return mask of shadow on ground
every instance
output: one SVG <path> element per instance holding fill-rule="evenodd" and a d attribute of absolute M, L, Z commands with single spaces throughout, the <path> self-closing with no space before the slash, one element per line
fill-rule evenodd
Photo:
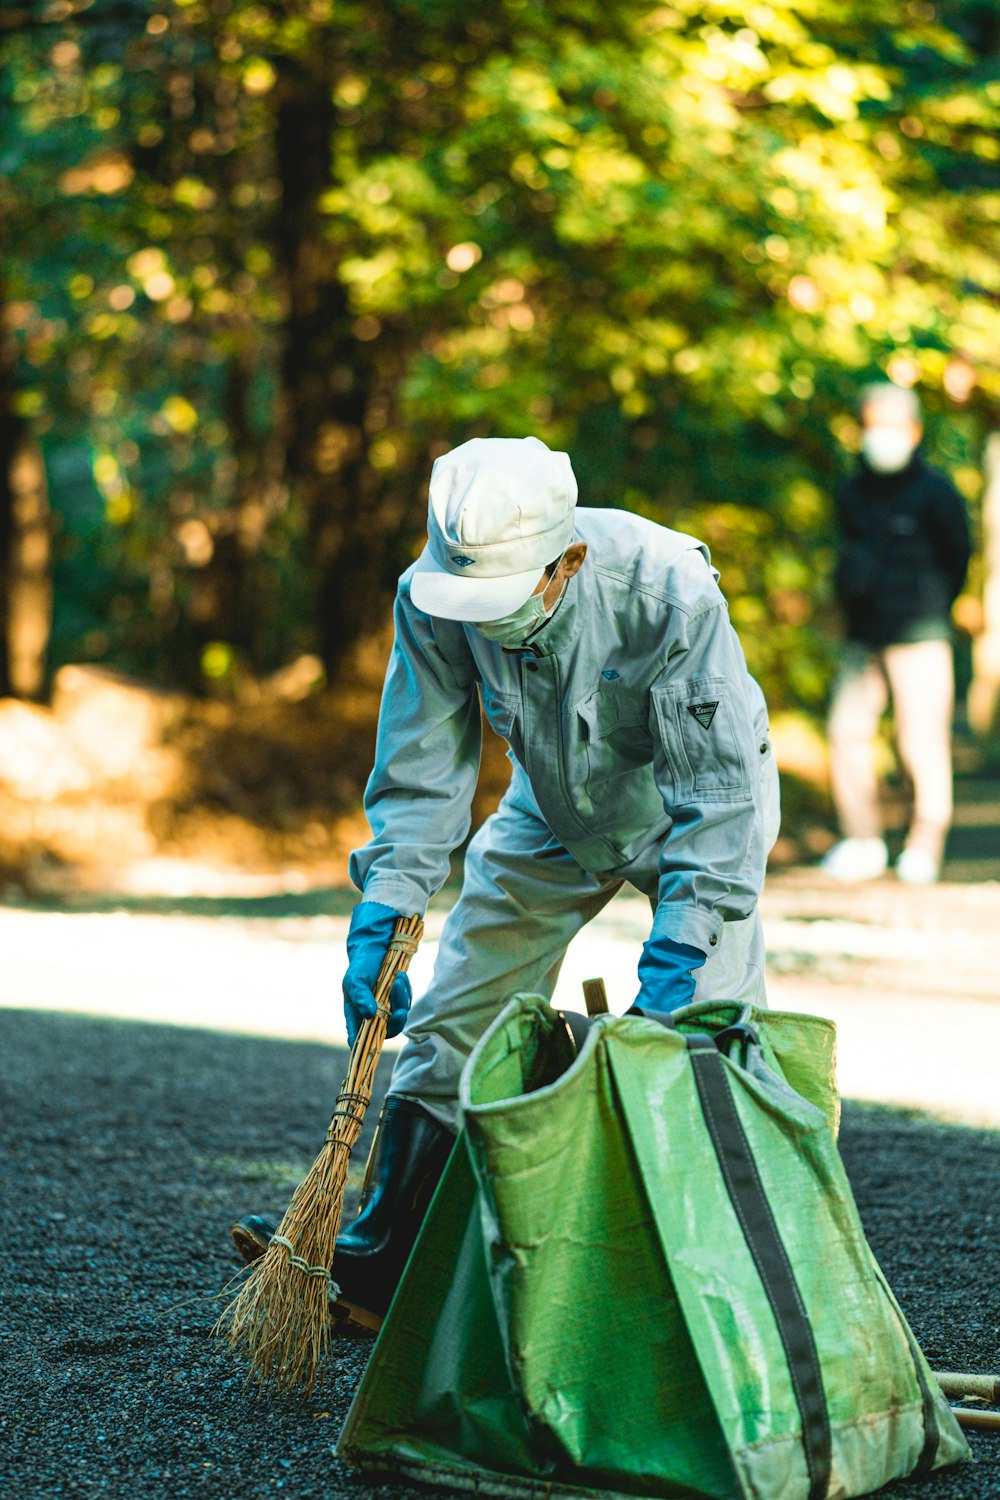
<path fill-rule="evenodd" d="M 3 904 L 15 909 L 33 911 L 67 911 L 90 914 L 125 912 L 132 914 L 208 918 L 228 918 L 268 920 L 330 916 L 348 916 L 360 897 L 354 886 L 318 886 L 297 892 L 284 891 L 261 895 L 190 896 L 75 892 L 52 898 L 7 898 Z"/>
<path fill-rule="evenodd" d="M 344 1342 L 335 1370 L 310 1401 L 255 1396 L 210 1330 L 221 1304 L 216 1295 L 237 1269 L 227 1240 L 231 1220 L 247 1210 L 278 1207 L 314 1157 L 346 1059 L 335 1049 L 59 1014 L 0 1012 L 0 1191 L 6 1215 L 5 1310 L 0 1340 L 4 1400 L 0 1412 L 0 1470 L 21 1495 L 172 1497 L 254 1500 L 280 1492 L 301 1500 L 377 1497 L 417 1500 L 416 1490 L 354 1479 L 330 1451 L 372 1346 L 368 1340 Z M 848 1105 L 842 1148 L 870 1240 L 933 1365 L 994 1370 L 1000 1362 L 996 1307 L 985 1268 L 995 1263 L 994 1209 L 1000 1136 Z M 973 1434 L 974 1464 L 916 1485 L 898 1484 L 880 1493 L 902 1500 L 985 1500 L 1000 1493 L 1000 1439 Z"/>

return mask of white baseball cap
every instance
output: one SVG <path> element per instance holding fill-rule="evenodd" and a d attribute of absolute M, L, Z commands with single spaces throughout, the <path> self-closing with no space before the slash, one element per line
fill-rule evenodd
<path fill-rule="evenodd" d="M 414 566 L 410 595 L 418 610 L 444 618 L 470 622 L 496 620 L 518 608 L 534 591 L 546 566 L 561 555 L 573 538 L 577 485 L 567 453 L 549 450 L 538 438 L 475 438 L 435 460 L 429 485 L 428 542 Z"/>

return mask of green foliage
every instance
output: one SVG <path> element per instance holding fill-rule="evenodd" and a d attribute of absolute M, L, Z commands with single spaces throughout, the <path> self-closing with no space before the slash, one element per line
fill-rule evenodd
<path fill-rule="evenodd" d="M 536 434 L 571 451 L 585 503 L 624 505 L 708 540 L 753 665 L 775 703 L 822 706 L 831 655 L 829 491 L 858 439 L 852 412 L 859 383 L 881 373 L 918 387 L 928 409 L 929 449 L 975 500 L 981 439 L 1000 402 L 998 10 L 983 0 L 738 4 L 715 0 L 507 3 L 479 11 L 444 0 L 379 0 L 366 4 L 166 1 L 158 8 L 90 6 L 71 19 L 7 28 L 0 152 L 10 236 L 6 320 L 20 348 L 18 404 L 44 443 L 62 530 L 54 660 L 98 655 L 163 676 L 198 677 L 214 642 L 263 670 L 326 637 L 320 613 L 373 548 L 379 568 L 338 611 L 327 660 L 370 620 L 372 600 L 419 545 L 429 459 L 473 433 Z"/>

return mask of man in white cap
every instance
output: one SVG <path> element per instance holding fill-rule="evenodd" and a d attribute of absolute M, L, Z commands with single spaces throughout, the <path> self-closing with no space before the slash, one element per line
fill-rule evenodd
<path fill-rule="evenodd" d="M 513 777 L 501 804 L 468 844 L 461 895 L 445 921 L 431 985 L 411 1009 L 406 977 L 394 985 L 390 1035 L 407 1028 L 382 1117 L 374 1168 L 360 1216 L 339 1238 L 332 1272 L 346 1309 L 383 1315 L 455 1138 L 459 1076 L 472 1048 L 509 997 L 520 991 L 551 996 L 569 940 L 628 882 L 650 898 L 653 927 L 639 962 L 637 1007 L 668 1011 L 700 997 L 764 1005 L 764 949 L 757 903 L 778 821 L 778 788 L 762 691 L 750 676 L 706 547 L 695 539 L 617 509 L 576 509 L 577 487 L 568 456 L 530 439 L 472 439 L 435 462 L 430 485 L 427 546 L 400 581 L 395 612 L 395 642 L 383 692 L 375 764 L 364 798 L 372 839 L 351 856 L 351 877 L 364 897 L 352 914 L 344 990 L 349 1039 L 374 1011 L 373 984 L 399 915 L 421 913 L 448 875 L 450 855 L 468 836 L 481 749 L 481 711 L 510 747 Z M 233 1227 L 237 1245 L 249 1260 L 263 1251 L 274 1224 L 252 1217 Z"/>

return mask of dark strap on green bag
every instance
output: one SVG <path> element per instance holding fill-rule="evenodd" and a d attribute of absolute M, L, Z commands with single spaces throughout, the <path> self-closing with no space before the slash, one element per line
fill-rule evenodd
<path fill-rule="evenodd" d="M 809 1500 L 823 1500 L 829 1488 L 832 1458 L 830 1425 L 816 1343 L 793 1271 L 732 1096 L 726 1066 L 711 1036 L 703 1032 L 686 1038 L 702 1110 L 728 1192 L 776 1322 L 786 1359 L 800 1416 L 803 1445 L 809 1479 Z"/>
<path fill-rule="evenodd" d="M 918 1477 L 926 1476 L 933 1470 L 940 1436 L 934 1397 L 920 1362 L 918 1348 L 912 1332 L 903 1319 L 909 1347 L 921 1395 L 924 1430 L 924 1442 L 921 1453 L 913 1473 Z"/>
<path fill-rule="evenodd" d="M 918 1344 L 908 1323 L 891 1292 L 881 1267 L 872 1259 L 876 1277 L 903 1332 L 911 1357 L 921 1396 L 924 1431 L 924 1442 L 921 1453 L 913 1472 L 914 1477 L 924 1477 L 933 1470 L 940 1438 L 940 1432 L 934 1395 L 925 1375 Z"/>
<path fill-rule="evenodd" d="M 810 1485 L 809 1500 L 823 1500 L 829 1487 L 832 1462 L 831 1432 L 818 1353 L 808 1317 L 734 1101 L 719 1047 L 738 1033 L 737 1041 L 760 1044 L 753 1028 L 742 1019 L 719 1034 L 699 1033 L 685 1036 L 705 1120 L 728 1191 L 771 1308 L 786 1357 L 802 1425 L 803 1443 Z M 940 1439 L 934 1397 L 922 1369 L 912 1331 L 897 1309 L 912 1355 L 922 1399 L 925 1443 L 913 1474 L 923 1475 L 931 1471 Z M 565 1011 L 562 1015 L 579 1051 L 593 1025 L 602 1019 Z M 662 1013 L 637 1009 L 634 1014 L 660 1022 L 666 1029 L 675 1030 L 678 1019 L 687 1019 L 687 1013 Z M 714 1009 L 706 1003 L 697 1009 Z"/>

